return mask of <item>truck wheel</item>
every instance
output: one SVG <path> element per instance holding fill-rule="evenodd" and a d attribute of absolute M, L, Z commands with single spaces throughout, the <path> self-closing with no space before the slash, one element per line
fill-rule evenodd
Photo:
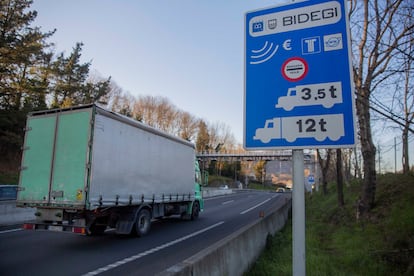
<path fill-rule="evenodd" d="M 149 210 L 145 209 L 141 209 L 138 214 L 136 220 L 135 224 L 135 228 L 137 236 L 141 236 L 145 235 L 149 232 L 151 224 L 151 216 Z"/>
<path fill-rule="evenodd" d="M 294 106 L 290 104 L 286 104 L 285 106 L 282 107 L 286 110 L 284 111 L 291 111 L 292 110 Z"/>
<path fill-rule="evenodd" d="M 193 204 L 191 218 L 191 220 L 196 220 L 199 216 L 200 208 L 198 200 L 197 202 L 196 200 Z"/>
<path fill-rule="evenodd" d="M 269 138 L 263 138 L 259 140 L 263 143 L 268 143 L 272 140 Z"/>

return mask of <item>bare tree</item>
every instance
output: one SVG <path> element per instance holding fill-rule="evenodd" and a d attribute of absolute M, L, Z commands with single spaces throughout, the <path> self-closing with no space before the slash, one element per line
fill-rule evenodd
<path fill-rule="evenodd" d="M 354 57 L 354 63 L 353 67 L 356 92 L 356 104 L 363 161 L 364 180 L 362 198 L 368 211 L 374 206 L 377 182 L 375 165 L 376 151 L 372 136 L 370 106 L 371 108 L 371 95 L 379 86 L 382 83 L 395 73 L 400 65 L 394 62 L 405 37 L 413 30 L 413 25 L 405 26 L 401 24 L 401 18 L 405 16 L 411 16 L 402 8 L 403 0 L 386 1 L 368 0 L 360 1 L 352 0 L 350 4 L 350 12 L 352 28 L 353 44 L 357 47 L 353 49 Z"/>
<path fill-rule="evenodd" d="M 391 107 L 388 111 L 392 116 L 397 118 L 400 123 L 393 127 L 397 130 L 401 130 L 402 134 L 402 167 L 403 173 L 407 173 L 410 171 L 409 162 L 409 132 L 413 133 L 412 126 L 414 122 L 414 90 L 411 81 L 414 76 L 413 60 L 414 50 L 414 43 L 410 44 L 409 51 L 402 56 L 401 62 L 405 66 L 396 80 L 392 88 L 396 92 L 392 95 L 393 99 Z"/>
<path fill-rule="evenodd" d="M 210 136 L 210 148 L 215 149 L 218 147 L 222 150 L 231 150 L 234 148 L 235 144 L 235 139 L 231 131 L 230 127 L 225 124 L 221 122 L 218 122 L 211 124 L 208 129 L 208 132 Z"/>
<path fill-rule="evenodd" d="M 110 87 L 110 92 L 108 93 L 107 104 L 107 108 L 111 110 L 122 114 L 131 117 L 133 114 L 133 108 L 135 101 L 135 99 L 130 93 L 124 92 L 122 88 L 115 82 L 111 82 Z"/>
<path fill-rule="evenodd" d="M 414 36 L 412 32 L 411 35 L 407 37 L 407 49 L 402 52 L 405 67 L 404 70 L 404 78 L 403 101 L 403 106 L 404 126 L 402 132 L 402 142 L 403 148 L 402 153 L 402 163 L 403 173 L 407 173 L 410 171 L 409 162 L 409 145 L 408 138 L 410 127 L 414 122 L 414 88 L 411 82 L 414 76 L 413 58 L 414 54 Z M 408 17 L 404 25 L 412 26 L 414 21 L 412 17 Z M 414 9 L 414 4 L 411 6 L 407 7 L 407 9 L 412 16 Z"/>
<path fill-rule="evenodd" d="M 178 130 L 178 110 L 168 99 L 164 97 L 146 96 L 139 97 L 134 106 L 134 116 L 139 120 L 153 127 L 174 135 L 179 135 Z"/>
<path fill-rule="evenodd" d="M 333 153 L 332 149 L 323 150 L 319 149 L 317 149 L 317 156 L 321 170 L 322 176 L 322 189 L 324 196 L 328 194 L 327 184 L 328 186 L 328 171 L 331 165 L 331 158 Z"/>
<path fill-rule="evenodd" d="M 352 158 L 354 151 L 353 149 L 343 149 L 342 152 L 342 156 L 344 168 L 343 169 L 345 181 L 347 182 L 354 177 L 351 170 L 352 168 Z"/>
<path fill-rule="evenodd" d="M 361 156 L 361 151 L 357 148 L 359 147 L 355 147 L 353 150 L 353 165 L 354 173 L 353 173 L 356 178 L 360 180 L 362 179 L 361 162 L 362 157 Z"/>
<path fill-rule="evenodd" d="M 402 153 L 402 163 L 403 173 L 407 173 L 410 171 L 409 162 L 409 142 L 408 142 L 410 126 L 414 123 L 414 98 L 413 87 L 410 88 L 410 78 L 409 74 L 412 69 L 412 56 L 407 63 L 407 69 L 405 73 L 406 74 L 404 90 L 404 114 L 405 124 L 403 128 L 402 135 L 402 144 L 403 148 Z"/>
<path fill-rule="evenodd" d="M 231 150 L 236 147 L 236 141 L 230 127 L 221 122 L 209 124 L 187 112 L 179 109 L 170 102 L 168 98 L 157 96 L 141 96 L 137 98 L 128 93 L 123 91 L 115 82 L 111 82 L 109 96 L 107 100 L 107 108 L 120 113 L 131 117 L 148 125 L 166 132 L 170 134 L 178 136 L 189 141 L 197 142 L 197 150 L 217 149 L 218 151 L 227 150 Z"/>
<path fill-rule="evenodd" d="M 189 141 L 194 141 L 198 126 L 198 121 L 194 116 L 187 112 L 180 112 L 178 118 L 178 126 L 181 139 L 182 138 Z"/>
<path fill-rule="evenodd" d="M 205 121 L 201 119 L 201 120 L 198 121 L 198 128 L 196 144 L 196 149 L 198 152 L 207 151 L 209 150 L 209 147 L 210 135 L 208 132 L 207 125 Z"/>

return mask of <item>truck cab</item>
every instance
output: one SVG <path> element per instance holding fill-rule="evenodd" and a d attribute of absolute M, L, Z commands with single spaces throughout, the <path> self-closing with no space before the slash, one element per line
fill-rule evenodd
<path fill-rule="evenodd" d="M 286 96 L 279 97 L 278 102 L 275 106 L 277 108 L 283 108 L 287 111 L 288 111 L 292 110 L 295 106 L 299 105 L 300 97 L 298 97 L 297 98 L 296 87 L 292 87 L 294 88 L 289 88 Z"/>
<path fill-rule="evenodd" d="M 199 164 L 197 160 L 195 160 L 195 199 L 191 205 L 192 205 L 190 210 L 188 210 L 188 213 L 191 214 L 191 218 L 194 219 L 198 217 L 199 212 L 203 210 L 204 208 L 204 202 L 202 196 L 202 178 Z"/>
<path fill-rule="evenodd" d="M 274 118 L 272 119 L 266 120 L 264 128 L 260 128 L 256 129 L 256 132 L 254 137 L 252 138 L 255 140 L 259 140 L 264 143 L 269 143 L 271 139 L 276 139 L 281 138 L 280 129 L 280 118 Z"/>

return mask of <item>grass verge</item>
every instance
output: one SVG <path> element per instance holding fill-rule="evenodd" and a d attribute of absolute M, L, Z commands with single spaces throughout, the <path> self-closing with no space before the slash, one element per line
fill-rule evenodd
<path fill-rule="evenodd" d="M 306 275 L 414 275 L 414 177 L 410 175 L 401 175 L 389 174 L 378 177 L 376 203 L 375 208 L 360 221 L 356 220 L 355 203 L 362 190 L 361 182 L 353 182 L 344 188 L 345 206 L 339 207 L 337 203 L 336 184 L 330 185 L 328 195 L 324 195 L 320 192 L 306 195 Z M 291 220 L 289 220 L 285 228 L 269 239 L 265 251 L 246 275 L 292 275 L 292 233 Z"/>
<path fill-rule="evenodd" d="M 19 177 L 17 173 L 0 173 L 0 184 L 16 184 L 18 183 L 18 179 Z"/>

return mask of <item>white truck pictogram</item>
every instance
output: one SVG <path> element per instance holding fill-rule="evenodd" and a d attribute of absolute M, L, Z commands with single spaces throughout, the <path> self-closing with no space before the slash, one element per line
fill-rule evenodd
<path fill-rule="evenodd" d="M 338 103 L 342 103 L 342 87 L 341 82 L 330 82 L 328 83 L 323 83 L 306 85 L 302 85 L 291 88 L 288 89 L 286 96 L 282 96 L 278 98 L 278 103 L 274 106 L 277 108 L 282 108 L 288 111 L 292 110 L 294 107 L 303 106 L 321 105 L 326 108 L 330 108 L 334 105 Z"/>
<path fill-rule="evenodd" d="M 333 141 L 338 141 L 344 134 L 344 129 L 343 114 L 330 114 L 326 115 L 306 116 L 299 116 L 276 118 L 266 120 L 264 127 L 256 129 L 254 140 L 259 140 L 263 143 L 268 143 L 273 139 L 284 139 L 289 142 L 293 142 L 298 138 L 313 138 L 320 142 L 328 138 Z"/>

